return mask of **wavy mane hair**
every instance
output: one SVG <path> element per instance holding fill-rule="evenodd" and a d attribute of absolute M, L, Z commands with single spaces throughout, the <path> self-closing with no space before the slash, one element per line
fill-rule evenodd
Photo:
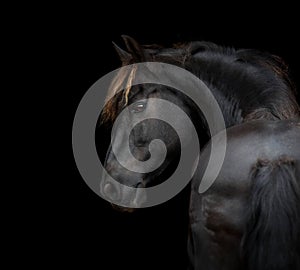
<path fill-rule="evenodd" d="M 211 42 L 199 41 L 174 45 L 172 48 L 165 48 L 156 44 L 152 45 L 140 45 L 133 39 L 127 36 L 123 36 L 127 48 L 127 52 L 114 44 L 123 66 L 140 62 L 162 62 L 176 65 L 180 67 L 184 68 L 200 78 L 210 88 L 217 98 L 220 106 L 223 110 L 225 119 L 233 119 L 227 121 L 227 126 L 246 121 L 260 119 L 262 118 L 271 120 L 297 118 L 300 114 L 299 106 L 296 101 L 296 89 L 289 76 L 289 71 L 287 66 L 283 60 L 279 57 L 268 53 L 250 49 L 236 49 L 228 47 L 219 46 Z M 108 101 L 101 115 L 101 122 L 113 122 L 121 108 L 123 108 L 128 102 L 131 86 L 131 82 L 135 73 L 134 67 L 128 74 L 120 73 L 110 87 L 109 92 L 114 92 L 120 84 L 125 84 L 125 89 L 118 95 L 114 98 Z"/>

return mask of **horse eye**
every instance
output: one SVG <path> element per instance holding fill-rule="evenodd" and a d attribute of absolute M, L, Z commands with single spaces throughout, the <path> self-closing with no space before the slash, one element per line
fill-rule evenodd
<path fill-rule="evenodd" d="M 131 112 L 136 113 L 137 113 L 141 112 L 145 110 L 146 104 L 145 102 L 136 102 L 132 107 Z"/>

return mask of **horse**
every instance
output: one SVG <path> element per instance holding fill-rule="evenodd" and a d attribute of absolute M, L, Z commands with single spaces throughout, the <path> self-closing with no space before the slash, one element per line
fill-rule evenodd
<path fill-rule="evenodd" d="M 296 120 L 281 120 L 277 121 L 259 120 L 243 123 L 227 129 L 227 149 L 225 159 L 221 170 L 216 180 L 207 191 L 199 194 L 199 187 L 205 165 L 209 159 L 211 144 L 207 144 L 201 153 L 199 165 L 191 184 L 190 215 L 190 230 L 188 247 L 191 265 L 189 269 L 205 269 L 209 270 L 222 269 L 238 270 L 242 269 L 253 270 L 271 270 L 300 269 L 300 119 Z"/>
<path fill-rule="evenodd" d="M 241 123 L 258 119 L 281 120 L 299 117 L 300 113 L 299 106 L 296 101 L 296 93 L 295 88 L 288 75 L 288 68 L 279 57 L 266 53 L 250 49 L 236 49 L 224 47 L 208 42 L 193 42 L 175 45 L 171 48 L 167 48 L 157 45 L 141 45 L 131 37 L 123 36 L 126 47 L 126 51 L 114 44 L 123 66 L 143 62 L 161 62 L 171 64 L 183 68 L 198 77 L 208 86 L 218 103 L 223 115 L 226 127 L 230 127 Z M 165 160 L 160 167 L 150 173 L 133 172 L 119 163 L 111 146 L 110 134 L 111 128 L 118 114 L 127 106 L 131 105 L 129 122 L 142 116 L 152 115 L 159 109 L 154 106 L 147 106 L 147 99 L 152 98 L 158 98 L 167 100 L 177 105 L 188 115 L 197 131 L 201 146 L 209 141 L 210 133 L 206 120 L 201 111 L 194 102 L 181 92 L 163 85 L 151 84 L 131 85 L 132 79 L 136 71 L 134 64 L 129 73 L 118 75 L 109 92 L 111 94 L 115 91 L 114 86 L 125 82 L 126 88 L 109 99 L 101 113 L 95 134 L 97 151 L 109 175 L 122 184 L 133 187 L 149 187 L 157 185 L 169 178 L 177 167 L 180 158 L 181 150 L 180 140 L 172 127 L 164 121 L 157 121 L 152 118 L 144 121 L 133 128 L 129 139 L 130 149 L 133 154 L 133 158 L 127 158 L 126 163 L 129 167 L 134 158 L 143 161 L 149 159 L 150 153 L 148 147 L 153 139 L 160 139 L 164 142 L 167 149 L 167 154 Z M 144 198 L 140 198 L 137 193 L 132 199 L 111 181 L 104 179 L 101 183 L 100 191 L 105 198 L 118 202 L 131 200 L 137 202 L 137 207 L 143 203 Z M 125 134 L 120 128 L 112 140 L 118 144 L 117 152 L 122 153 L 124 146 Z M 176 125 L 181 129 L 187 129 L 185 121 L 178 116 Z M 103 144 L 107 144 L 107 149 L 103 149 Z M 107 135 L 105 140 L 102 133 Z M 202 95 L 199 89 L 198 96 Z M 132 211 L 126 208 L 122 210 Z"/>

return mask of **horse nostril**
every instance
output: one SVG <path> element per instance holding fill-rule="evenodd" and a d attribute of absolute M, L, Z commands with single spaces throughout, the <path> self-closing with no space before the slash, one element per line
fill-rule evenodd
<path fill-rule="evenodd" d="M 136 188 L 144 188 L 145 187 L 143 183 L 141 182 L 140 182 L 136 184 L 135 187 Z"/>
<path fill-rule="evenodd" d="M 114 185 L 110 183 L 106 183 L 104 186 L 103 191 L 106 196 L 113 201 L 116 201 L 118 198 L 118 193 L 117 189 Z"/>

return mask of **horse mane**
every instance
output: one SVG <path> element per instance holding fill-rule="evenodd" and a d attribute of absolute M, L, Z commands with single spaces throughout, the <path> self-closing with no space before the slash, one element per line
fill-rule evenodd
<path fill-rule="evenodd" d="M 241 254 L 244 258 L 246 269 L 253 270 L 276 269 L 276 270 L 295 269 L 299 269 L 300 265 L 299 250 L 299 235 L 300 217 L 299 213 L 300 189 L 296 173 L 296 162 L 292 157 L 283 156 L 274 160 L 259 159 L 251 170 L 251 194 L 249 197 L 249 207 L 246 213 L 246 217 L 247 223 L 241 246 Z"/>
<path fill-rule="evenodd" d="M 239 60 L 266 68 L 270 70 L 285 82 L 289 89 L 296 95 L 297 93 L 295 84 L 293 82 L 290 77 L 290 73 L 289 68 L 285 61 L 280 57 L 279 56 L 256 50 L 250 49 L 242 49 L 244 50 L 239 50 L 237 53 L 238 57 L 241 57 L 237 60 Z"/>
<path fill-rule="evenodd" d="M 237 61 L 244 62 L 260 69 L 268 74 L 265 79 L 268 80 L 273 80 L 273 89 L 267 86 L 268 89 L 263 89 L 262 93 L 267 90 L 270 95 L 270 99 L 269 107 L 265 108 L 259 108 L 250 113 L 246 117 L 247 120 L 266 118 L 272 120 L 273 118 L 278 119 L 287 119 L 297 117 L 300 115 L 300 110 L 296 100 L 297 92 L 296 87 L 291 79 L 288 66 L 282 58 L 276 55 L 251 49 L 243 49 L 237 51 Z M 274 97 L 272 97 L 272 93 L 274 93 Z"/>
<path fill-rule="evenodd" d="M 281 57 L 272 54 L 252 49 L 235 49 L 231 47 L 223 47 L 210 42 L 192 42 L 185 45 L 190 54 L 189 59 L 186 63 L 191 66 L 190 61 L 194 66 L 191 71 L 194 73 L 207 84 L 212 91 L 215 87 L 220 92 L 216 94 L 223 93 L 223 98 L 228 101 L 224 106 L 224 113 L 227 110 L 230 115 L 235 113 L 227 108 L 243 108 L 241 121 L 257 120 L 262 118 L 271 120 L 297 118 L 300 116 L 300 109 L 296 99 L 297 93 L 296 88 L 289 75 L 289 70 L 287 65 Z M 196 62 L 197 62 L 199 67 L 199 71 L 195 70 Z"/>
<path fill-rule="evenodd" d="M 300 113 L 299 106 L 296 101 L 296 91 L 295 86 L 290 79 L 288 67 L 280 57 L 261 51 L 250 49 L 241 49 L 237 50 L 231 47 L 227 47 L 216 45 L 215 43 L 203 41 L 194 41 L 194 42 L 174 44 L 170 49 L 156 44 L 148 45 L 140 45 L 139 47 L 143 55 L 142 61 L 149 61 L 162 62 L 176 65 L 186 69 L 193 73 L 206 83 L 211 90 L 216 90 L 215 94 L 224 96 L 217 100 L 223 102 L 223 109 L 228 118 L 235 114 L 237 119 L 231 120 L 235 122 L 254 120 L 262 118 L 269 119 L 286 119 L 299 117 Z M 123 74 L 121 79 L 125 80 L 126 88 L 116 99 L 109 100 L 102 113 L 102 122 L 114 120 L 117 114 L 118 108 L 127 104 L 131 86 L 129 76 Z M 132 59 L 124 64 L 132 64 L 140 61 L 139 59 Z M 237 111 L 241 105 L 243 109 L 242 115 Z M 110 91 L 114 88 L 112 83 Z"/>

